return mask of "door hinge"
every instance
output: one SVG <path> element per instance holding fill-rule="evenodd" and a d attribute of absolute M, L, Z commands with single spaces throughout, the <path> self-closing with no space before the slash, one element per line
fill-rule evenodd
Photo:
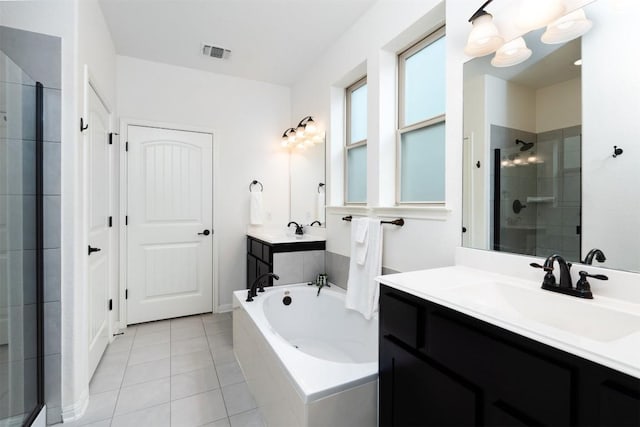
<path fill-rule="evenodd" d="M 128 215 L 126 215 L 125 218 L 125 226 L 129 225 L 128 224 Z"/>
<path fill-rule="evenodd" d="M 108 227 L 112 227 L 113 225 L 113 220 L 112 216 L 109 216 L 108 219 Z"/>
<path fill-rule="evenodd" d="M 113 144 L 113 136 L 115 135 L 119 135 L 118 133 L 112 132 L 110 133 L 109 134 L 109 140 L 108 144 L 111 145 Z"/>
<path fill-rule="evenodd" d="M 113 309 L 113 300 L 111 299 L 109 299 L 109 303 L 108 308 L 109 306 L 109 311 L 112 311 Z"/>
<path fill-rule="evenodd" d="M 128 152 L 129 145 L 128 140 L 125 144 L 125 151 Z"/>
<path fill-rule="evenodd" d="M 128 299 L 128 289 L 125 289 L 125 299 Z"/>

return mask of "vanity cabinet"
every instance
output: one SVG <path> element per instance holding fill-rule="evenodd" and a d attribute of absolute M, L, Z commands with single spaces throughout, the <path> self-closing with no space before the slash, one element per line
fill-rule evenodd
<path fill-rule="evenodd" d="M 246 285 L 248 289 L 256 278 L 265 273 L 273 272 L 280 274 L 275 267 L 274 258 L 283 253 L 295 252 L 324 251 L 325 247 L 325 241 L 308 241 L 277 243 L 271 243 L 251 236 L 247 236 L 247 280 Z M 273 278 L 270 277 L 264 284 L 266 286 L 273 286 Z M 284 279 L 281 274 L 281 279 Z"/>
<path fill-rule="evenodd" d="M 444 307 L 381 284 L 380 307 L 379 369 L 380 393 L 380 426 L 459 426 L 482 425 L 494 426 L 557 425 L 640 426 L 640 380 Z"/>

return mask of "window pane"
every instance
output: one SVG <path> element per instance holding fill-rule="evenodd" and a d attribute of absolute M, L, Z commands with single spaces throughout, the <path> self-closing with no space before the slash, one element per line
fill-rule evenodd
<path fill-rule="evenodd" d="M 446 51 L 445 38 L 444 36 L 406 59 L 405 64 L 404 89 L 404 121 L 403 126 L 419 122 L 445 113 L 446 67 Z"/>
<path fill-rule="evenodd" d="M 445 174 L 445 122 L 401 134 L 401 202 L 441 202 L 445 200 L 444 190 Z"/>
<path fill-rule="evenodd" d="M 365 203 L 367 187 L 366 183 L 367 177 L 367 146 L 365 145 L 347 150 L 348 163 L 347 164 L 348 183 L 347 194 L 347 202 L 352 203 Z"/>
<path fill-rule="evenodd" d="M 367 84 L 351 92 L 350 113 L 351 122 L 350 125 L 350 137 L 349 144 L 367 139 Z"/>

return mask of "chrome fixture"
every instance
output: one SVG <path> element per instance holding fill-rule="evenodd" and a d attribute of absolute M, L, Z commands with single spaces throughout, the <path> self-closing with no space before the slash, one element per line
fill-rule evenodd
<path fill-rule="evenodd" d="M 530 266 L 543 269 L 546 273 L 543 280 L 542 289 L 587 299 L 593 299 L 593 295 L 590 289 L 590 286 L 586 278 L 588 277 L 600 280 L 608 280 L 608 277 L 604 275 L 592 275 L 584 271 L 579 272 L 580 278 L 574 288 L 573 286 L 570 271 L 572 264 L 565 261 L 563 257 L 558 254 L 553 254 L 546 259 L 543 265 L 531 262 Z M 557 261 L 560 268 L 560 283 L 556 284 L 556 279 L 553 273 L 555 260 Z"/>
<path fill-rule="evenodd" d="M 288 223 L 287 227 L 290 227 L 292 224 L 296 226 L 295 234 L 298 235 L 302 236 L 304 232 L 303 227 L 301 225 L 294 221 L 292 221 Z"/>
<path fill-rule="evenodd" d="M 266 273 L 257 277 L 254 281 L 250 287 L 248 291 L 246 302 L 253 302 L 253 297 L 257 297 L 257 292 L 264 292 L 263 279 L 268 277 L 272 277 L 276 280 L 279 280 L 279 275 L 272 273 Z"/>
<path fill-rule="evenodd" d="M 564 3 L 560 0 L 521 0 L 516 16 L 512 18 L 517 28 L 521 31 L 523 35 L 533 30 L 546 26 L 546 30 L 541 38 L 542 42 L 548 44 L 559 44 L 572 40 L 588 32 L 592 26 L 592 22 L 587 19 L 583 9 L 578 9 L 567 14 Z M 488 0 L 470 17 L 469 21 L 473 26 L 464 49 L 464 53 L 470 56 L 477 57 L 483 56 L 496 52 L 491 64 L 496 67 L 508 67 L 524 62 L 532 55 L 532 51 L 527 48 L 525 41 L 521 36 L 506 42 L 493 21 L 493 16 L 484 9 L 494 0 Z"/>
<path fill-rule="evenodd" d="M 281 138 L 281 145 L 286 148 L 296 147 L 303 150 L 306 146 L 310 146 L 323 141 L 323 137 L 318 130 L 318 128 L 312 116 L 307 116 L 301 119 L 296 127 L 289 128 L 285 130 Z"/>
<path fill-rule="evenodd" d="M 599 263 L 602 263 L 606 261 L 606 257 L 602 251 L 600 249 L 594 248 L 589 251 L 585 258 L 582 264 L 591 265 L 593 264 L 594 257 Z"/>

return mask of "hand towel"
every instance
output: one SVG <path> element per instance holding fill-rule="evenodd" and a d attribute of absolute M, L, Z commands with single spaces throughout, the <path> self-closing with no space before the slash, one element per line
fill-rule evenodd
<path fill-rule="evenodd" d="M 368 320 L 378 311 L 379 291 L 379 285 L 374 279 L 381 274 L 382 247 L 383 239 L 381 223 L 380 219 L 374 219 L 366 218 L 361 220 L 368 221 L 368 228 L 366 240 L 368 248 L 363 265 L 359 265 L 356 260 L 355 253 L 355 243 L 356 232 L 352 228 L 351 239 L 351 256 L 347 286 L 346 303 L 346 308 L 358 311 Z"/>
<path fill-rule="evenodd" d="M 319 222 L 324 225 L 326 220 L 325 215 L 325 195 L 324 191 L 320 191 L 317 195 L 316 217 Z"/>
<path fill-rule="evenodd" d="M 364 265 L 366 258 L 368 246 L 368 242 L 367 238 L 369 226 L 369 218 L 362 218 L 358 219 L 353 219 L 351 223 L 352 245 L 352 258 L 354 256 L 358 265 Z"/>
<path fill-rule="evenodd" d="M 262 192 L 256 189 L 255 191 L 250 191 L 250 225 L 263 225 L 263 201 Z"/>

